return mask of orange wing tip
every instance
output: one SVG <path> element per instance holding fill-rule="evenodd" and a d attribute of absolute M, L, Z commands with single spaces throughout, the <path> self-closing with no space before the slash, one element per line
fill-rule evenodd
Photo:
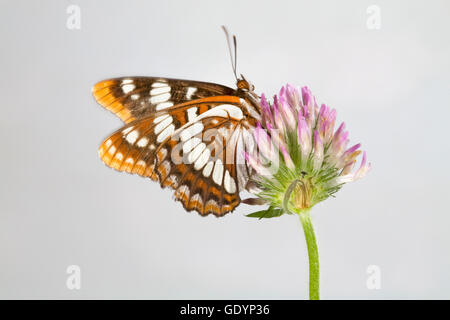
<path fill-rule="evenodd" d="M 95 89 L 95 87 L 92 88 L 92 93 L 95 98 L 100 101 L 102 98 L 107 96 L 111 91 L 111 89 L 109 88 Z"/>
<path fill-rule="evenodd" d="M 92 92 L 95 92 L 105 88 L 107 88 L 114 85 L 118 83 L 118 81 L 116 80 L 106 80 L 96 83 L 92 88 Z"/>

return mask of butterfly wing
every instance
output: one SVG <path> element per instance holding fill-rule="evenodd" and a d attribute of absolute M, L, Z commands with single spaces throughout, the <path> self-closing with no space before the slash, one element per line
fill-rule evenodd
<path fill-rule="evenodd" d="M 127 124 L 135 120 L 144 118 L 156 112 L 179 104 L 198 99 L 223 95 L 234 95 L 234 90 L 228 87 L 212 83 L 186 80 L 152 77 L 125 77 L 105 80 L 98 83 L 93 87 L 92 91 L 95 98 L 98 103 L 115 114 Z"/>
<path fill-rule="evenodd" d="M 213 214 L 220 217 L 233 210 L 240 202 L 239 192 L 243 190 L 251 174 L 251 170 L 244 161 L 244 151 L 254 150 L 254 143 L 251 131 L 254 126 L 254 121 L 243 114 L 245 100 L 235 96 L 218 96 L 186 102 L 168 109 L 155 112 L 146 117 L 132 121 L 106 139 L 99 148 L 100 158 L 109 166 L 117 170 L 133 173 L 159 181 L 162 187 L 169 187 L 175 190 L 175 199 L 181 201 L 187 211 L 195 210 L 202 215 Z"/>

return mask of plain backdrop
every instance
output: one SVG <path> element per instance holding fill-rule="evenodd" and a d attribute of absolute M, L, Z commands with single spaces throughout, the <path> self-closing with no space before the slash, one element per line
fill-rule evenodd
<path fill-rule="evenodd" d="M 94 102 L 90 88 L 101 79 L 119 76 L 148 75 L 202 80 L 235 86 L 221 24 L 227 25 L 238 37 L 238 70 L 255 84 L 257 93 L 275 94 L 285 83 L 309 86 L 319 101 L 337 109 L 339 122 L 345 120 L 353 143 L 361 142 L 374 168 L 365 179 L 347 185 L 334 197 L 316 206 L 312 212 L 319 244 L 322 298 L 327 299 L 450 299 L 449 133 L 450 99 L 450 3 L 446 1 L 140 1 L 1 1 L 0 13 L 0 86 L 1 90 L 0 145 L 0 298 L 78 299 L 82 298 L 193 299 L 305 299 L 308 291 L 308 264 L 304 237 L 299 220 L 292 216 L 258 221 L 244 216 L 256 208 L 241 204 L 235 212 L 219 219 L 185 212 L 180 204 L 172 200 L 172 193 L 149 180 L 109 169 L 100 160 L 96 150 L 103 139 L 121 126 L 120 120 Z M 69 290 L 66 285 L 68 265 L 81 267 L 81 290 Z M 381 268 L 381 289 L 372 291 L 366 286 L 369 265 Z M 66 25 L 69 5 L 80 6 L 81 29 L 69 30 Z M 380 29 L 370 29 L 367 25 L 372 4 L 380 10 Z"/>

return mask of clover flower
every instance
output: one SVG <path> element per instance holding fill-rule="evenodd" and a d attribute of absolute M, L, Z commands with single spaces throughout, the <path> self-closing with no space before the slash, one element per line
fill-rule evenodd
<path fill-rule="evenodd" d="M 366 158 L 366 153 L 361 151 L 359 143 L 349 147 L 349 135 L 343 122 L 335 131 L 336 115 L 336 110 L 322 104 L 320 108 L 310 90 L 306 87 L 299 89 L 289 85 L 282 87 L 278 96 L 274 96 L 273 103 L 269 104 L 264 95 L 261 96 L 262 120 L 257 126 L 254 134 L 258 150 L 252 154 L 246 153 L 245 158 L 257 173 L 253 178 L 257 188 L 256 195 L 271 206 L 272 212 L 297 213 L 308 210 L 316 204 L 326 199 L 338 191 L 344 184 L 364 177 L 371 167 Z M 355 169 L 358 157 L 362 154 L 362 159 L 359 167 Z M 291 198 L 285 203 L 287 190 Z"/>
<path fill-rule="evenodd" d="M 269 218 L 287 214 L 298 214 L 303 226 L 307 242 L 310 261 L 310 299 L 319 299 L 319 266 L 317 248 L 309 212 L 313 206 L 333 195 L 346 183 L 357 180 L 365 176 L 370 168 L 365 152 L 361 152 L 359 143 L 349 147 L 349 134 L 343 122 L 335 129 L 337 111 L 323 104 L 319 107 L 315 98 L 307 87 L 298 89 L 288 84 L 280 90 L 279 94 L 274 96 L 272 104 L 268 102 L 263 93 L 261 97 L 262 121 L 256 125 L 254 135 L 257 147 L 252 153 L 245 153 L 245 158 L 256 173 L 252 178 L 253 192 L 258 198 L 245 201 L 249 203 L 268 203 L 270 208 L 247 215 L 251 217 Z M 358 167 L 357 158 L 362 158 Z"/>

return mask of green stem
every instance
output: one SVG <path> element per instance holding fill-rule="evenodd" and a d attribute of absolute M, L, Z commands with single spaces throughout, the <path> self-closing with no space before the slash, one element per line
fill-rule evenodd
<path fill-rule="evenodd" d="M 310 300 L 319 300 L 319 282 L 320 278 L 319 269 L 319 260 L 317 244 L 310 215 L 308 210 L 301 212 L 297 212 L 300 218 L 304 232 L 306 240 L 308 252 L 309 262 L 309 294 Z M 304 183 L 299 180 L 295 180 L 288 187 L 284 197 L 283 206 L 285 213 L 292 214 L 289 208 L 289 203 L 291 195 L 295 188 L 298 183 Z"/>
<path fill-rule="evenodd" d="M 309 261 L 309 292 L 310 300 L 319 300 L 319 264 L 319 260 L 317 244 L 309 211 L 305 211 L 298 214 L 303 227 L 307 245 Z"/>

